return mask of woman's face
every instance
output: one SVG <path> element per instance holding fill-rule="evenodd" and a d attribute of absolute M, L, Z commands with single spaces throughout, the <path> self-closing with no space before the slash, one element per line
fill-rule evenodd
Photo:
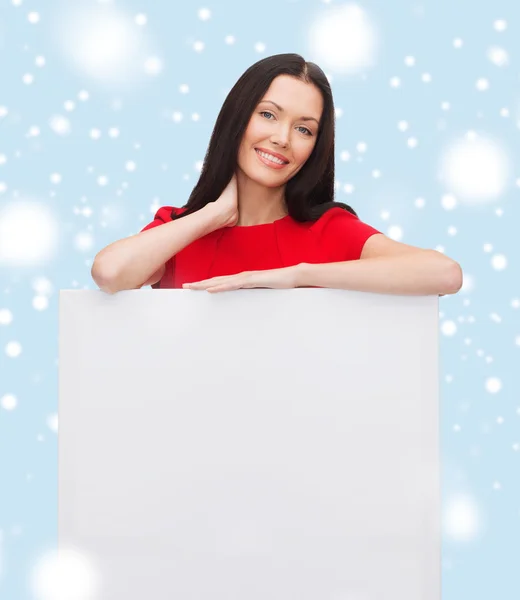
<path fill-rule="evenodd" d="M 238 167 L 250 178 L 268 187 L 277 187 L 283 185 L 301 169 L 309 157 L 316 143 L 323 106 L 323 101 L 320 91 L 312 84 L 306 83 L 291 76 L 281 75 L 274 79 L 268 90 L 253 112 L 239 148 L 238 159 Z M 282 166 L 262 157 L 257 151 L 260 147 L 264 152 L 282 155 L 287 163 Z"/>

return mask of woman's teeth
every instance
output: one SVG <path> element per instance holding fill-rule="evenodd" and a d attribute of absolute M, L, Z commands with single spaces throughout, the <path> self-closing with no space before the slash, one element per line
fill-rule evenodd
<path fill-rule="evenodd" d="M 265 153 L 258 150 L 256 150 L 256 152 L 265 158 L 274 162 L 281 165 L 283 164 L 287 164 L 285 162 L 271 155 Z"/>

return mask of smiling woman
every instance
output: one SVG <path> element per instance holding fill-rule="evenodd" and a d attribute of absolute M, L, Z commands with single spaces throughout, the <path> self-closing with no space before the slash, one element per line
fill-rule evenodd
<path fill-rule="evenodd" d="M 181 214 L 172 213 L 172 220 L 184 218 L 218 199 L 233 175 L 237 176 L 239 217 L 238 226 L 258 225 L 267 223 L 287 214 L 298 223 L 315 222 L 330 208 L 340 207 L 352 214 L 357 214 L 349 205 L 335 201 L 334 194 L 334 105 L 331 88 L 325 75 L 318 65 L 305 61 L 299 54 L 279 54 L 260 60 L 245 71 L 228 94 L 219 113 L 211 136 L 200 176 Z M 281 159 L 285 165 L 269 161 L 268 155 Z"/>
<path fill-rule="evenodd" d="M 259 61 L 246 70 L 230 91 L 217 117 L 199 179 L 184 207 L 165 206 L 160 208 L 151 222 L 138 235 L 118 241 L 101 251 L 94 262 L 92 273 L 102 288 L 111 292 L 151 285 L 155 288 L 181 288 L 191 283 L 193 289 L 221 291 L 246 287 L 331 287 L 400 294 L 436 294 L 455 293 L 461 286 L 461 270 L 457 263 L 439 253 L 395 242 L 361 220 L 351 206 L 335 201 L 334 192 L 334 105 L 329 82 L 320 67 L 296 54 L 279 54 Z"/>

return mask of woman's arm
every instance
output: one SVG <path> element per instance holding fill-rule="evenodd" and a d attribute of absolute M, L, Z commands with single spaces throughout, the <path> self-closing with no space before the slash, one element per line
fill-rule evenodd
<path fill-rule="evenodd" d="M 438 251 L 417 249 L 416 251 L 386 256 L 379 256 L 351 261 L 316 264 L 298 264 L 297 287 L 313 286 L 388 294 L 407 295 L 439 295 L 454 294 L 461 289 L 463 276 L 461 266 Z"/>
<path fill-rule="evenodd" d="M 195 240 L 223 226 L 219 215 L 212 202 L 199 210 L 180 219 L 166 223 L 115 242 L 104 248 L 96 255 L 91 271 L 92 278 L 101 289 L 108 293 L 115 293 L 119 291 L 135 289 L 157 282 L 164 272 L 165 264 L 169 259 Z"/>
<path fill-rule="evenodd" d="M 166 268 L 166 264 L 163 264 L 158 271 L 154 272 L 150 278 L 137 288 L 138 290 L 142 287 L 149 286 L 151 286 L 161 280 L 165 272 Z"/>
<path fill-rule="evenodd" d="M 364 243 L 359 260 L 320 264 L 298 264 L 298 287 L 313 286 L 400 295 L 444 295 L 457 293 L 462 286 L 463 274 L 461 267 L 457 262 L 437 251 L 404 244 L 379 233 L 371 236 Z"/>

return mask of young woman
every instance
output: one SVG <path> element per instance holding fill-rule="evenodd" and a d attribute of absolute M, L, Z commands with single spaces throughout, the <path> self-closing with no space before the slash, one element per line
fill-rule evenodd
<path fill-rule="evenodd" d="M 240 78 L 227 96 L 216 121 L 199 180 L 184 207 L 163 206 L 158 210 L 153 221 L 137 234 L 110 244 L 96 255 L 92 269 L 92 277 L 101 289 L 109 293 L 150 285 L 154 288 L 185 288 L 215 292 L 249 288 L 321 287 L 405 295 L 442 295 L 456 293 L 462 285 L 462 270 L 458 263 L 437 251 L 410 246 L 393 240 L 359 219 L 351 206 L 334 201 L 334 153 L 335 131 L 333 96 L 327 78 L 319 67 L 296 54 L 281 54 L 268 57 L 252 65 Z"/>

